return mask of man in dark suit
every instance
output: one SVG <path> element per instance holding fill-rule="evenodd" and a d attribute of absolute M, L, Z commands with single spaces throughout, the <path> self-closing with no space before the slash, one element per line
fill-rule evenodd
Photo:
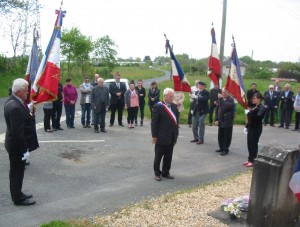
<path fill-rule="evenodd" d="M 126 91 L 126 85 L 121 83 L 120 81 L 120 77 L 121 77 L 119 73 L 118 72 L 115 76 L 115 83 L 111 83 L 109 87 L 109 92 L 111 95 L 111 102 L 110 104 L 111 110 L 110 125 L 108 126 L 113 126 L 115 119 L 115 113 L 117 109 L 118 111 L 118 120 L 119 126 L 124 126 L 122 122 L 122 118 L 124 106 L 124 95 Z"/>
<path fill-rule="evenodd" d="M 281 114 L 281 118 L 280 125 L 277 127 L 284 127 L 284 122 L 285 124 L 285 128 L 288 129 L 290 125 L 293 111 L 294 95 L 293 91 L 291 91 L 291 88 L 289 84 L 286 84 L 285 86 L 285 90 L 281 92 L 280 99 L 281 103 L 280 106 Z"/>
<path fill-rule="evenodd" d="M 193 98 L 195 103 L 193 111 L 194 120 L 193 123 L 193 133 L 194 139 L 189 142 L 194 142 L 197 144 L 202 144 L 204 143 L 205 125 L 206 114 L 208 113 L 209 109 L 208 103 L 209 97 L 209 93 L 205 88 L 206 84 L 204 82 L 200 81 L 198 84 L 198 91 L 195 92 L 195 95 L 191 95 L 191 98 Z"/>
<path fill-rule="evenodd" d="M 12 94 L 5 103 L 4 110 L 4 115 L 7 127 L 5 141 L 5 147 L 9 155 L 10 165 L 10 172 L 9 174 L 11 198 L 15 205 L 32 205 L 36 203 L 32 199 L 31 201 L 32 195 L 26 195 L 22 192 L 22 188 L 24 173 L 25 162 L 31 151 L 36 150 L 39 146 L 37 138 L 34 115 L 29 110 L 27 106 L 24 102 L 26 101 L 28 93 L 28 82 L 23 79 L 17 79 L 13 81 Z"/>
<path fill-rule="evenodd" d="M 247 102 L 248 106 L 252 108 L 256 106 L 253 104 L 252 103 L 252 98 L 254 94 L 259 92 L 257 89 L 257 85 L 256 83 L 252 83 L 251 85 L 251 89 L 247 91 L 247 95 L 246 93 L 247 98 Z"/>
<path fill-rule="evenodd" d="M 264 118 L 264 124 L 265 126 L 268 124 L 269 114 L 270 116 L 270 126 L 273 126 L 274 128 L 274 118 L 275 112 L 278 108 L 278 95 L 279 95 L 275 90 L 274 92 L 274 87 L 273 85 L 269 85 L 269 90 L 267 91 L 265 91 L 264 96 L 265 97 L 264 104 L 266 110 Z"/>
<path fill-rule="evenodd" d="M 234 101 L 232 97 L 230 97 L 228 92 L 225 88 L 222 90 L 222 94 L 219 94 L 220 99 L 218 100 L 216 119 L 215 124 L 219 126 L 218 133 L 218 137 L 219 149 L 215 151 L 217 152 L 221 152 L 221 155 L 227 155 L 229 151 L 230 143 L 231 145 L 232 134 L 234 119 Z"/>
<path fill-rule="evenodd" d="M 106 133 L 105 127 L 105 123 L 106 107 L 108 106 L 109 98 L 109 92 L 108 88 L 104 86 L 104 81 L 102 78 L 98 78 L 97 83 L 98 85 L 92 89 L 91 98 L 91 105 L 94 112 L 95 119 L 94 120 L 94 126 L 95 134 L 99 132 L 99 122 L 100 124 L 101 133 L 102 132 Z M 99 117 L 100 118 L 100 122 L 99 121 Z"/>
<path fill-rule="evenodd" d="M 153 109 L 153 114 L 151 124 L 152 141 L 155 145 L 154 171 L 156 180 L 161 182 L 161 176 L 170 179 L 174 179 L 174 176 L 170 175 L 170 171 L 172 159 L 174 145 L 176 144 L 178 136 L 178 111 L 176 105 L 172 103 L 174 98 L 174 90 L 170 88 L 166 88 L 163 93 L 163 101 L 156 104 Z M 163 160 L 162 171 L 160 169 L 160 164 L 163 156 Z"/>

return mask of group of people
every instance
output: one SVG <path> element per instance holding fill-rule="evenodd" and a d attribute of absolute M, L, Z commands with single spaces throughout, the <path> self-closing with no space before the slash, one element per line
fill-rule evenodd
<path fill-rule="evenodd" d="M 36 131 L 36 126 L 34 113 L 30 111 L 26 103 L 28 96 L 28 82 L 23 79 L 17 79 L 13 82 L 12 94 L 5 103 L 4 114 L 7 127 L 5 141 L 5 147 L 9 155 L 10 165 L 10 171 L 9 175 L 11 198 L 15 205 L 34 205 L 33 195 L 22 193 L 22 185 L 26 160 L 31 152 L 39 147 Z M 89 78 L 85 77 L 83 82 L 80 86 L 81 123 L 84 128 L 90 128 L 93 123 L 95 132 L 99 133 L 99 124 L 101 132 L 106 132 L 105 125 L 105 117 L 108 105 L 111 109 L 110 126 L 114 126 L 115 113 L 118 109 L 118 122 L 120 126 L 124 126 L 122 120 L 123 109 L 127 109 L 128 114 L 127 121 L 129 129 L 137 125 L 137 114 L 140 109 L 141 115 L 140 125 L 143 126 L 146 91 L 140 79 L 136 87 L 132 80 L 128 90 L 120 81 L 120 74 L 115 74 L 115 82 L 110 84 L 109 88 L 105 86 L 103 78 L 96 74 L 94 82 L 90 83 Z M 169 179 L 174 179 L 170 172 L 174 146 L 177 142 L 179 127 L 179 114 L 183 109 L 184 96 L 182 92 L 177 92 L 170 88 L 164 89 L 162 102 L 160 100 L 160 92 L 156 82 L 152 82 L 148 95 L 148 103 L 151 113 L 151 129 L 152 141 L 155 145 L 154 170 L 155 179 L 160 182 L 162 177 Z M 279 127 L 289 128 L 293 111 L 292 106 L 296 113 L 295 130 L 299 130 L 300 104 L 300 86 L 295 96 L 289 84 L 285 85 L 284 91 L 274 89 L 277 85 L 270 85 L 264 96 L 256 90 L 256 84 L 252 83 L 251 88 L 247 93 L 249 109 L 247 111 L 247 122 L 245 132 L 247 134 L 248 160 L 243 164 L 247 167 L 252 167 L 258 151 L 258 144 L 263 128 L 268 122 L 268 118 L 270 113 L 270 125 L 274 127 L 274 110 L 280 109 Z M 213 122 L 213 113 L 215 112 L 214 124 L 218 126 L 218 151 L 223 156 L 228 154 L 232 136 L 235 111 L 235 100 L 225 88 L 221 90 L 217 85 L 209 91 L 206 90 L 206 84 L 201 81 L 196 81 L 196 85 L 192 89 L 188 124 L 193 124 L 192 131 L 194 139 L 190 142 L 200 145 L 204 143 L 206 114 L 210 114 L 209 121 L 211 126 Z M 59 83 L 58 100 L 52 103 L 46 103 L 43 107 L 45 115 L 45 131 L 50 132 L 54 130 L 63 130 L 60 125 L 60 120 L 63 104 L 66 112 L 66 124 L 69 129 L 74 128 L 75 106 L 78 97 L 77 88 L 72 84 L 72 80 L 68 78 L 64 87 Z M 48 122 L 52 118 L 52 129 Z M 162 159 L 162 168 L 160 168 Z"/>
<path fill-rule="evenodd" d="M 258 91 L 255 83 L 251 83 L 251 88 L 247 92 L 248 110 L 246 110 L 247 115 L 245 131 L 247 134 L 247 143 L 249 154 L 248 160 L 243 164 L 247 167 L 252 167 L 258 151 L 258 144 L 260 136 L 262 132 L 262 127 L 267 125 L 270 117 L 270 126 L 274 126 L 274 118 L 276 111 L 278 116 L 279 128 L 283 127 L 288 129 L 290 126 L 293 110 L 295 110 L 295 127 L 292 131 L 299 131 L 300 115 L 300 86 L 295 96 L 290 85 L 286 84 L 283 91 L 280 90 L 279 80 L 276 80 L 274 85 L 269 85 L 269 90 L 263 94 Z M 213 115 L 215 114 L 214 124 L 218 126 L 218 139 L 219 149 L 215 150 L 223 156 L 228 154 L 231 143 L 235 112 L 236 112 L 236 101 L 224 87 L 221 91 L 218 84 L 214 84 L 214 87 L 207 92 L 205 82 L 195 80 L 195 86 L 191 87 L 190 102 L 190 110 L 188 118 L 188 124 L 190 128 L 192 124 L 193 140 L 189 141 L 199 145 L 204 143 L 206 115 L 209 114 L 209 125 L 213 125 Z"/>

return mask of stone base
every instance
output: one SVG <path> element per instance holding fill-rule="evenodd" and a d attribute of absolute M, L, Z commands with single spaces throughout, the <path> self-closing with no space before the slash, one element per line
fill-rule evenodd
<path fill-rule="evenodd" d="M 208 213 L 207 215 L 212 217 L 216 219 L 229 226 L 236 227 L 249 227 L 249 226 L 246 222 L 247 213 L 246 212 L 242 212 L 241 214 L 241 218 L 234 219 L 234 220 L 230 218 L 229 214 L 226 212 L 219 209 L 220 210 L 213 211 Z"/>

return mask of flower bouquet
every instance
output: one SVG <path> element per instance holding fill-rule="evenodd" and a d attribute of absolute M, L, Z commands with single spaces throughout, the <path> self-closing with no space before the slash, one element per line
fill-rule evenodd
<path fill-rule="evenodd" d="M 229 213 L 230 218 L 233 219 L 240 218 L 241 216 L 241 210 L 239 206 L 238 207 L 238 203 L 234 202 L 234 199 L 233 201 L 230 197 L 230 199 L 226 200 L 223 202 L 221 207 L 224 211 Z"/>

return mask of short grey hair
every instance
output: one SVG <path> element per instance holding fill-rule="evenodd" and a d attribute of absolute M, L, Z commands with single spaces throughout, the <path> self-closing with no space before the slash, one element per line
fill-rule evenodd
<path fill-rule="evenodd" d="M 103 81 L 104 83 L 104 79 L 100 77 L 100 78 L 97 79 L 97 82 Z"/>
<path fill-rule="evenodd" d="M 166 94 L 170 93 L 174 94 L 174 89 L 170 88 L 165 88 L 163 92 L 163 95 L 168 95 Z"/>
<path fill-rule="evenodd" d="M 28 88 L 29 83 L 24 79 L 18 78 L 19 79 L 15 79 L 13 82 L 12 89 L 12 94 L 16 94 L 19 91 L 24 91 L 27 86 Z"/>

